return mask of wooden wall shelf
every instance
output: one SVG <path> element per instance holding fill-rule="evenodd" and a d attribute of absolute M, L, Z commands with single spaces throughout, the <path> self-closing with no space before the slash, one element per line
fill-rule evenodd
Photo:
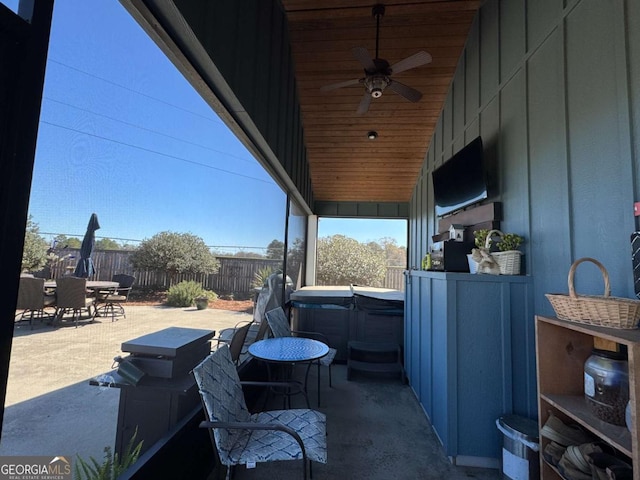
<path fill-rule="evenodd" d="M 637 375 L 640 370 L 640 330 L 613 329 L 563 321 L 556 318 L 536 316 L 536 356 L 538 367 L 538 388 L 539 428 L 545 424 L 551 412 L 566 422 L 574 422 L 579 424 L 626 456 L 634 467 L 634 480 L 640 480 L 640 475 L 638 427 L 637 400 L 640 396 L 640 379 Z M 631 430 L 602 421 L 592 414 L 584 397 L 584 364 L 594 348 L 594 342 L 600 339 L 608 340 L 627 347 L 629 367 L 630 398 L 632 414 Z M 541 454 L 541 479 L 562 479 L 555 468 L 544 462 Z M 542 453 L 550 440 L 540 435 L 540 449 Z"/>
<path fill-rule="evenodd" d="M 461 211 L 449 216 L 440 219 L 438 223 L 438 233 L 441 234 L 449 231 L 449 227 L 453 224 L 460 224 L 469 227 L 470 233 L 474 230 L 485 228 L 490 229 L 499 227 L 499 223 L 502 218 L 502 204 L 499 202 L 492 202 Z M 473 238 L 471 233 L 471 240 Z"/>

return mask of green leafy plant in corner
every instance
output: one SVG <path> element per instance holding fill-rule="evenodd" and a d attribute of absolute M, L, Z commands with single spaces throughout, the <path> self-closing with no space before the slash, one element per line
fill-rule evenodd
<path fill-rule="evenodd" d="M 274 273 L 281 273 L 281 270 L 277 270 L 270 266 L 269 266 L 258 269 L 259 270 L 255 272 L 254 277 L 252 284 L 253 288 L 261 288 L 266 285 L 269 276 Z"/>
<path fill-rule="evenodd" d="M 217 299 L 217 295 L 215 292 L 204 289 L 202 285 L 194 281 L 183 281 L 169 288 L 166 301 L 167 305 L 175 307 L 188 307 L 194 305 L 195 299 L 201 297 L 205 297 L 212 301 Z"/>
<path fill-rule="evenodd" d="M 137 461 L 143 444 L 143 440 L 135 444 L 137 433 L 137 428 L 136 430 L 128 443 L 122 458 L 117 453 L 113 454 L 110 446 L 104 447 L 104 459 L 101 465 L 94 457 L 89 457 L 89 460 L 85 460 L 78 455 L 77 460 L 74 465 L 74 480 L 116 480 L 126 470 Z"/>
<path fill-rule="evenodd" d="M 497 247 L 499 251 L 508 251 L 517 250 L 522 243 L 524 242 L 524 238 L 520 235 L 511 233 L 508 233 L 503 235 L 499 242 L 497 243 Z"/>

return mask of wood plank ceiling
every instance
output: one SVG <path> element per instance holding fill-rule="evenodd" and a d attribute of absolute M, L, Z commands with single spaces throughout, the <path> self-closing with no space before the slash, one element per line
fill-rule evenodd
<path fill-rule="evenodd" d="M 391 77 L 421 92 L 424 96 L 416 103 L 412 103 L 387 88 L 381 97 L 373 99 L 366 114 L 355 113 L 366 90 L 362 83 L 326 92 L 319 90 L 322 86 L 364 77 L 364 67 L 353 57 L 353 47 L 365 47 L 375 58 L 376 46 L 376 19 L 372 13 L 373 2 L 357 0 L 282 0 L 288 19 L 308 156 L 315 200 L 325 201 L 396 202 L 409 201 L 473 20 L 482 1 L 454 0 L 445 1 L 429 0 L 420 1 L 388 0 L 384 3 L 385 12 L 380 21 L 378 55 L 392 64 L 423 50 L 429 52 L 433 59 L 431 63 L 399 73 Z M 370 130 L 378 133 L 377 140 L 368 140 L 367 134 Z"/>

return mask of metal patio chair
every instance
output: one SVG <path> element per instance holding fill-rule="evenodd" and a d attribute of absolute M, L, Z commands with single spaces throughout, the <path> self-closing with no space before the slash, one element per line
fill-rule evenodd
<path fill-rule="evenodd" d="M 112 281 L 120 283 L 118 287 L 111 291 L 99 291 L 97 297 L 97 302 L 100 304 L 97 308 L 97 314 L 107 316 L 111 314 L 112 322 L 116 320 L 116 316 L 122 316 L 126 318 L 125 310 L 122 304 L 128 301 L 128 297 L 136 278 L 135 276 L 124 274 L 116 274 L 112 276 Z"/>
<path fill-rule="evenodd" d="M 200 427 L 209 429 L 212 442 L 221 463 L 227 467 L 227 480 L 236 465 L 286 460 L 303 460 L 303 478 L 307 480 L 307 470 L 311 475 L 311 462 L 327 463 L 326 418 L 323 413 L 309 409 L 275 410 L 250 414 L 246 405 L 241 383 L 234 363 L 227 345 L 222 345 L 192 370 L 198 386 L 207 420 L 200 423 Z M 248 382 L 252 385 L 260 384 L 265 386 L 282 385 L 282 382 Z"/>
<path fill-rule="evenodd" d="M 249 330 L 253 323 L 252 321 L 241 321 L 232 328 L 221 331 L 219 336 L 217 339 L 217 348 L 223 343 L 228 344 L 233 362 L 236 366 L 238 365 Z"/>

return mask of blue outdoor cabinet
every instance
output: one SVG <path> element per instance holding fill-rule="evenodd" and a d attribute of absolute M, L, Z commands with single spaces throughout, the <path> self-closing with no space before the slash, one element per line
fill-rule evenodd
<path fill-rule="evenodd" d="M 533 308 L 532 279 L 527 276 L 498 276 L 477 274 L 437 272 L 411 270 L 406 272 L 405 331 L 405 366 L 410 385 L 426 413 L 448 456 L 457 464 L 498 468 L 503 439 L 496 427 L 496 418 L 511 413 L 532 418 L 537 418 L 535 350 L 535 328 Z"/>

